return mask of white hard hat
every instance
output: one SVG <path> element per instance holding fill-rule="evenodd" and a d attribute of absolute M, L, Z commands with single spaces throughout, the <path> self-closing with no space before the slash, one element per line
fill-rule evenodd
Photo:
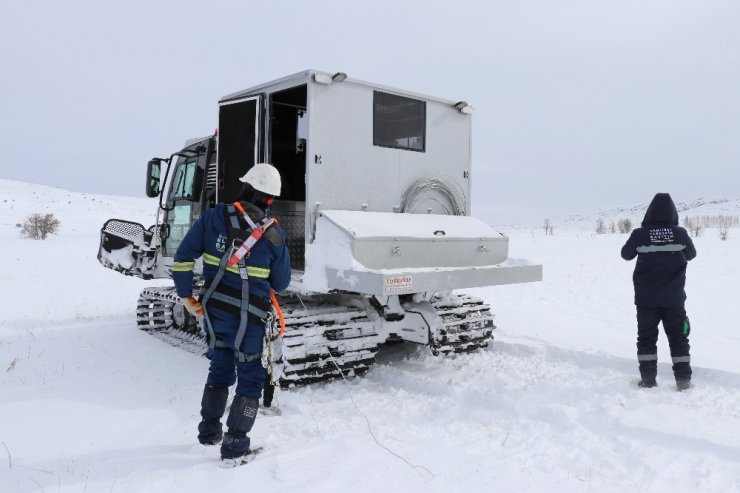
<path fill-rule="evenodd" d="M 276 197 L 280 195 L 281 187 L 281 178 L 277 169 L 272 165 L 265 163 L 258 163 L 251 167 L 244 176 L 239 179 L 241 182 L 248 183 L 255 189 L 269 195 Z"/>

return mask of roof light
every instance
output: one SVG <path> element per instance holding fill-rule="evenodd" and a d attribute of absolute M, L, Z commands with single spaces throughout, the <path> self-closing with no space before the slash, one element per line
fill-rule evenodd
<path fill-rule="evenodd" d="M 332 75 L 316 72 L 318 73 L 314 73 L 313 78 L 315 82 L 320 84 L 329 85 L 335 82 L 339 83 L 347 79 L 347 74 L 343 72 L 337 72 Z"/>
<path fill-rule="evenodd" d="M 330 75 L 322 73 L 315 73 L 313 78 L 315 82 L 320 84 L 329 85 L 333 82 L 333 79 Z"/>
<path fill-rule="evenodd" d="M 460 111 L 461 113 L 471 115 L 474 111 L 473 107 L 469 105 L 466 101 L 460 101 L 456 103 L 455 102 L 454 107 Z"/>

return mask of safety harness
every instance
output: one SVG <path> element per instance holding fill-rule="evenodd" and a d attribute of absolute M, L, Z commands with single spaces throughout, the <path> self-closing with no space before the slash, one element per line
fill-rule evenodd
<path fill-rule="evenodd" d="M 255 223 L 248 215 L 239 202 L 225 206 L 225 214 L 229 235 L 230 250 L 221 257 L 217 273 L 212 280 L 204 285 L 204 293 L 200 301 L 205 307 L 208 303 L 227 312 L 240 314 L 240 321 L 234 344 L 234 350 L 239 362 L 250 362 L 261 358 L 261 353 L 245 353 L 240 350 L 250 317 L 255 322 L 261 323 L 268 327 L 272 325 L 272 311 L 270 302 L 255 296 L 250 297 L 248 268 L 245 260 L 249 252 L 269 227 L 276 223 L 275 219 L 265 217 Z M 231 346 L 217 339 L 206 309 L 204 319 L 209 338 L 209 351 L 218 348 L 226 348 Z M 222 284 L 221 282 L 227 270 L 232 271 L 234 265 L 238 266 L 238 272 L 242 281 L 240 290 Z M 247 229 L 242 228 L 238 219 L 240 215 L 248 225 Z"/>

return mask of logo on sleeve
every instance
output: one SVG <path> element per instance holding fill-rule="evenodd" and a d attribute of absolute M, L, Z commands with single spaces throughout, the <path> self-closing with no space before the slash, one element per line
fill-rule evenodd
<path fill-rule="evenodd" d="M 216 241 L 216 250 L 220 252 L 225 252 L 227 241 L 227 237 L 223 235 L 219 235 Z"/>

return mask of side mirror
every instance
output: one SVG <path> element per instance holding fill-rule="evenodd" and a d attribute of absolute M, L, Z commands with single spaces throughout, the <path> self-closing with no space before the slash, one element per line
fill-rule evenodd
<path fill-rule="evenodd" d="M 154 158 L 148 162 L 147 168 L 147 172 L 146 193 L 147 197 L 154 198 L 160 195 L 160 186 L 161 164 L 161 159 Z"/>

